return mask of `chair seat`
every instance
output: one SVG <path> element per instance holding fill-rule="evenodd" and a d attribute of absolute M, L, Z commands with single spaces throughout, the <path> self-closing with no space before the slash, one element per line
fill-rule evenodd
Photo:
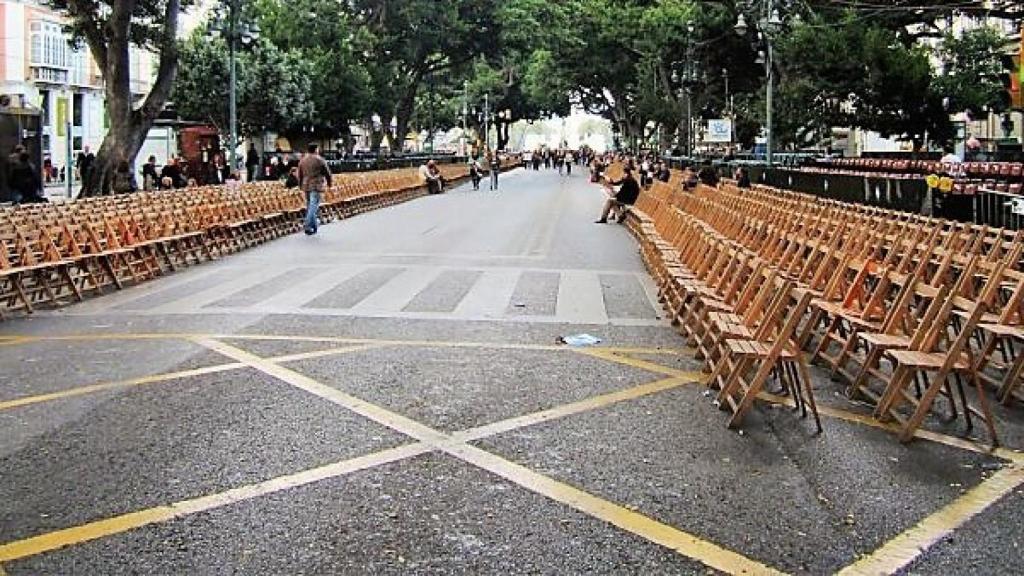
<path fill-rule="evenodd" d="M 859 334 L 861 338 L 870 345 L 879 346 L 886 348 L 904 348 L 910 345 L 910 339 L 905 336 L 866 332 Z"/>
<path fill-rule="evenodd" d="M 815 300 L 812 300 L 812 306 L 817 308 L 833 316 L 843 313 L 851 312 L 843 307 L 841 303 L 818 299 Z"/>
<path fill-rule="evenodd" d="M 765 357 L 769 355 L 774 344 L 771 343 L 745 339 L 726 339 L 725 344 L 730 353 L 739 356 Z M 780 358 L 787 359 L 795 359 L 796 355 L 792 352 L 783 348 L 780 354 Z"/>
<path fill-rule="evenodd" d="M 947 360 L 947 355 L 943 353 L 932 353 L 904 350 L 890 351 L 888 354 L 902 366 L 925 369 L 940 369 Z M 962 371 L 970 369 L 970 363 L 966 356 L 962 355 L 953 365 L 954 370 Z"/>
<path fill-rule="evenodd" d="M 983 323 L 978 325 L 978 328 L 986 332 L 1002 337 L 1014 337 L 1020 339 L 1024 339 L 1024 328 L 1019 326 L 1015 326 L 997 323 Z"/>
<path fill-rule="evenodd" d="M 881 329 L 881 323 L 875 320 L 862 318 L 857 314 L 849 312 L 839 312 L 837 315 L 846 321 L 854 327 L 863 330 L 877 330 Z"/>

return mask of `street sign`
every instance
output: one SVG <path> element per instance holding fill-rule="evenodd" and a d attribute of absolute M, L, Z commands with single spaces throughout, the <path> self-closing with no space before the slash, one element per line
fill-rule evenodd
<path fill-rule="evenodd" d="M 710 143 L 730 143 L 732 140 L 732 121 L 728 119 L 710 119 L 708 123 L 707 131 L 705 136 L 704 141 Z"/>

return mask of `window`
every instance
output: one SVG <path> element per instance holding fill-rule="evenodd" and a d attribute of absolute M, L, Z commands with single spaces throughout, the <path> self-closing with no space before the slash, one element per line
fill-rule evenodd
<path fill-rule="evenodd" d="M 40 91 L 41 99 L 42 122 L 43 126 L 49 126 L 51 122 L 50 92 L 47 90 Z"/>
<path fill-rule="evenodd" d="M 73 94 L 72 113 L 72 122 L 73 126 L 79 127 L 83 125 L 83 113 L 84 99 L 83 94 L 79 93 Z"/>
<path fill-rule="evenodd" d="M 30 65 L 41 67 L 64 69 L 69 68 L 69 54 L 70 50 L 67 39 L 58 23 L 37 20 L 30 23 Z"/>

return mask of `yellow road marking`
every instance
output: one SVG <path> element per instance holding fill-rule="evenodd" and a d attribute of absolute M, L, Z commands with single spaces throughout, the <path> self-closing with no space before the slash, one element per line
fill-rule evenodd
<path fill-rule="evenodd" d="M 332 337 L 278 335 L 198 333 L 94 333 L 39 336 L 8 336 L 19 341 L 81 341 L 182 339 L 189 340 L 204 339 L 227 340 L 248 340 L 337 343 L 348 344 L 375 344 L 387 346 L 431 347 L 448 348 L 473 348 L 507 350 L 556 351 L 578 351 L 564 345 L 554 344 L 550 345 L 471 341 L 417 340 Z M 660 355 L 679 355 L 680 351 L 658 348 L 628 347 L 624 348 L 612 347 L 603 348 L 599 347 L 590 350 L 599 351 Z"/>
<path fill-rule="evenodd" d="M 196 342 L 289 384 L 344 407 L 363 416 L 515 483 L 522 487 L 572 507 L 587 514 L 674 550 L 716 569 L 739 574 L 770 574 L 777 573 L 771 568 L 695 536 L 661 523 L 620 506 L 532 471 L 525 467 L 464 443 L 451 436 L 396 413 L 334 389 L 303 375 L 219 341 L 210 339 L 197 339 Z"/>
<path fill-rule="evenodd" d="M 317 381 L 297 372 L 220 341 L 202 338 L 193 340 L 197 343 L 230 358 L 243 363 L 261 372 L 323 399 L 332 402 L 369 419 L 420 441 L 438 444 L 449 440 L 446 435 L 404 416 L 377 406 Z"/>
<path fill-rule="evenodd" d="M 0 545 L 0 562 L 8 562 L 121 533 L 155 523 L 165 522 L 180 517 L 214 509 L 289 489 L 345 475 L 420 455 L 432 450 L 422 443 L 414 443 L 268 480 L 209 495 L 112 517 Z"/>
<path fill-rule="evenodd" d="M 997 457 L 1024 465 L 1024 454 L 999 447 L 994 449 L 981 443 L 936 432 L 918 429 L 915 433 L 915 437 L 921 439 L 973 452 L 993 455 Z M 853 412 L 825 405 L 818 404 L 817 408 L 820 415 L 834 418 L 898 434 L 900 428 L 893 424 L 880 421 L 870 415 Z M 670 374 L 678 371 L 670 367 L 644 361 L 628 362 L 629 365 L 664 374 Z M 759 400 L 791 407 L 796 405 L 791 398 L 763 392 L 758 395 Z M 614 361 L 622 356 L 609 355 L 599 351 L 580 351 L 588 354 Z"/>
<path fill-rule="evenodd" d="M 681 346 L 677 348 L 655 348 L 633 347 L 597 347 L 594 349 L 611 352 L 618 355 L 645 354 L 653 355 L 684 356 L 690 350 Z"/>
<path fill-rule="evenodd" d="M 580 413 L 586 412 L 618 403 L 674 389 L 698 381 L 681 378 L 668 378 L 631 388 L 589 398 L 526 415 L 515 417 L 452 434 L 453 439 L 463 442 L 470 442 L 487 437 Z"/>
<path fill-rule="evenodd" d="M 2 337 L 0 340 L 0 347 L 17 345 L 28 342 L 32 340 L 32 338 L 26 337 Z M 4 576 L 1 572 L 0 576 Z"/>
<path fill-rule="evenodd" d="M 626 356 L 622 356 L 610 351 L 598 348 L 591 348 L 589 349 L 572 349 L 577 353 L 625 365 L 668 376 L 687 378 L 694 378 L 694 375 L 699 373 L 680 370 L 652 362 Z"/>
<path fill-rule="evenodd" d="M 895 537 L 873 552 L 840 571 L 840 575 L 871 576 L 894 573 L 907 566 L 935 544 L 1024 483 L 1024 468 L 1017 465 L 1012 465 L 999 471 L 955 501 L 926 518 L 910 529 Z"/>
<path fill-rule="evenodd" d="M 666 547 L 717 570 L 733 574 L 782 574 L 775 569 L 678 529 L 533 471 L 525 467 L 473 446 L 463 444 L 445 447 L 446 452 L 529 490 L 566 505 L 592 517 L 597 518 L 650 541 Z"/>
<path fill-rule="evenodd" d="M 83 386 L 55 392 L 0 401 L 0 411 L 36 404 L 113 390 L 165 382 L 198 376 L 225 372 L 246 368 L 246 364 L 238 362 L 224 364 L 188 370 Z M 378 345 L 361 345 L 311 352 L 292 354 L 268 358 L 270 362 L 288 362 L 356 352 L 381 347 Z"/>
<path fill-rule="evenodd" d="M 1014 462 L 1024 462 L 1024 455 L 999 447 L 992 449 L 988 446 L 974 441 L 925 430 L 916 430 L 915 437 L 921 439 L 972 452 L 991 455 Z M 857 413 L 819 404 L 817 408 L 820 415 L 886 431 L 894 434 L 899 432 L 900 428 L 894 424 L 880 421 L 871 415 Z M 767 402 L 791 407 L 795 405 L 793 399 L 763 392 L 757 398 Z"/>
<path fill-rule="evenodd" d="M 138 386 L 234 370 L 244 368 L 245 364 L 237 363 L 226 364 L 190 370 L 168 373 L 112 382 L 89 385 L 55 392 L 32 396 L 24 397 L 6 401 L 0 401 L 0 411 L 46 402 L 112 390 Z"/>

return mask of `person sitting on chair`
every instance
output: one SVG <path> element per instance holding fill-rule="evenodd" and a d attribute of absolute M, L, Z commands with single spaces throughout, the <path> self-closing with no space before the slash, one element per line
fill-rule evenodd
<path fill-rule="evenodd" d="M 613 210 L 617 211 L 619 223 L 623 222 L 625 218 L 627 208 L 635 203 L 640 193 L 640 186 L 634 176 L 631 168 L 624 169 L 624 175 L 621 180 L 607 183 L 606 187 L 609 197 L 605 203 L 601 216 L 595 223 L 603 224 L 607 223 L 607 219 Z M 615 192 L 613 186 L 619 186 L 619 190 Z"/>
<path fill-rule="evenodd" d="M 440 194 L 443 190 L 443 182 L 439 171 L 434 160 L 429 160 L 426 164 L 422 165 L 419 170 L 420 176 L 426 185 L 429 194 Z"/>

